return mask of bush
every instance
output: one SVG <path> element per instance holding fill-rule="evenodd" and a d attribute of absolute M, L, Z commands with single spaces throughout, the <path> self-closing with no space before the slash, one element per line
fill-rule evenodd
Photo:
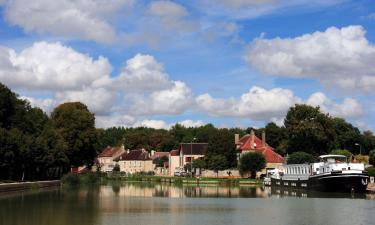
<path fill-rule="evenodd" d="M 375 150 L 373 150 L 369 152 L 369 163 L 374 166 L 375 166 Z"/>
<path fill-rule="evenodd" d="M 98 174 L 89 172 L 91 173 L 86 173 L 80 174 L 70 173 L 63 176 L 61 180 L 62 183 L 71 186 L 77 186 L 81 184 L 89 184 L 89 185 L 98 183 L 100 177 Z"/>
<path fill-rule="evenodd" d="M 296 164 L 311 163 L 315 161 L 315 160 L 314 156 L 308 153 L 304 152 L 295 152 L 291 154 L 290 154 L 287 159 L 287 164 Z"/>
<path fill-rule="evenodd" d="M 330 155 L 331 154 L 336 155 L 343 155 L 347 157 L 350 162 L 351 160 L 353 155 L 350 151 L 343 149 L 345 150 L 338 149 L 336 150 L 331 151 Z"/>
<path fill-rule="evenodd" d="M 69 173 L 65 175 L 61 178 L 61 182 L 64 184 L 71 186 L 78 186 L 80 183 L 80 177 L 79 179 L 78 174 Z"/>
<path fill-rule="evenodd" d="M 373 168 L 369 168 L 367 169 L 369 176 L 374 176 L 375 178 L 375 167 L 371 167 Z"/>
<path fill-rule="evenodd" d="M 239 164 L 239 170 L 241 174 L 242 175 L 247 172 L 249 172 L 251 173 L 251 177 L 254 178 L 256 177 L 256 172 L 261 170 L 265 168 L 266 166 L 266 162 L 265 158 L 262 153 L 256 152 L 249 152 L 251 153 L 247 153 L 241 156 Z"/>
<path fill-rule="evenodd" d="M 355 157 L 354 155 L 355 162 L 360 163 L 368 164 L 369 162 L 369 157 L 364 155 L 356 155 Z"/>

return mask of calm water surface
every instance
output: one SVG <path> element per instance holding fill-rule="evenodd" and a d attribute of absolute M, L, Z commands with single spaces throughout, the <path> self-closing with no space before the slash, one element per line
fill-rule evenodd
<path fill-rule="evenodd" d="M 72 189 L 67 188 L 17 194 L 0 195 L 0 225 L 128 225 L 166 225 L 170 224 L 177 225 L 197 224 L 201 225 L 212 224 L 218 225 L 237 224 L 265 224 L 328 224 L 332 225 L 357 224 L 375 224 L 375 195 L 346 195 L 324 194 L 255 187 L 217 187 L 213 186 L 199 187 L 194 186 L 186 187 L 179 187 L 167 185 L 138 183 L 114 183 L 114 184 L 88 188 Z"/>

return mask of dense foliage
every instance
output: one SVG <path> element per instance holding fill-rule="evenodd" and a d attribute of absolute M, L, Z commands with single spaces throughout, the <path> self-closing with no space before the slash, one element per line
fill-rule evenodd
<path fill-rule="evenodd" d="M 26 101 L 21 99 L 8 88 L 0 83 L 0 180 L 38 180 L 59 178 L 64 173 L 70 170 L 71 161 L 69 151 L 73 151 L 69 142 L 77 142 L 77 137 L 87 137 L 86 133 L 79 131 L 76 132 L 75 136 L 69 136 L 69 140 L 64 138 L 67 131 L 61 128 L 68 125 L 71 120 L 62 117 L 57 120 L 51 120 L 41 109 L 33 107 Z M 80 147 L 87 143 L 86 139 L 81 145 L 76 144 L 74 150 L 80 153 L 84 159 L 83 161 L 88 163 L 96 153 L 95 151 L 89 156 L 80 152 L 86 148 Z M 72 114 L 70 116 L 74 119 L 75 127 L 82 123 L 82 118 L 77 114 Z M 91 131 L 96 132 L 93 121 L 94 120 L 90 120 Z"/>
<path fill-rule="evenodd" d="M 338 155 L 343 155 L 345 156 L 351 161 L 353 155 L 350 151 L 346 150 L 337 149 L 337 150 L 330 151 L 332 152 L 329 154 Z"/>
<path fill-rule="evenodd" d="M 370 151 L 369 156 L 369 163 L 374 166 L 375 166 L 375 150 L 371 150 L 373 151 Z"/>
<path fill-rule="evenodd" d="M 315 160 L 314 156 L 308 153 L 304 152 L 295 152 L 289 155 L 288 154 L 287 160 L 287 164 L 296 164 L 311 163 L 315 161 Z"/>
<path fill-rule="evenodd" d="M 255 178 L 256 176 L 256 172 L 261 170 L 265 168 L 266 166 L 266 160 L 262 153 L 258 152 L 249 152 L 251 153 L 246 153 L 241 156 L 239 164 L 239 170 L 241 174 L 249 173 L 250 171 L 251 175 L 251 178 Z"/>
<path fill-rule="evenodd" d="M 276 149 L 278 153 L 291 157 L 294 152 L 302 151 L 315 156 L 328 153 L 336 149 L 344 149 L 355 155 L 360 153 L 367 154 L 375 148 L 375 135 L 370 131 L 361 132 L 357 127 L 340 118 L 336 118 L 321 112 L 320 108 L 306 105 L 296 105 L 290 108 L 286 116 L 283 127 L 273 123 L 269 123 L 263 128 L 217 128 L 210 124 L 198 127 L 185 127 L 177 123 L 170 130 L 140 127 L 136 128 L 115 127 L 106 129 L 95 129 L 95 116 L 81 103 L 65 103 L 54 109 L 50 117 L 40 109 L 32 106 L 26 100 L 22 100 L 8 88 L 0 83 L 0 180 L 29 180 L 58 178 L 69 170 L 71 166 L 91 165 L 96 154 L 108 146 L 117 146 L 124 144 L 126 149 L 134 149 L 145 148 L 146 150 L 167 151 L 178 148 L 181 142 L 190 142 L 195 138 L 197 142 L 209 143 L 204 163 L 205 167 L 216 171 L 237 167 L 236 152 L 234 141 L 234 134 L 244 135 L 253 129 L 259 138 L 262 131 L 266 131 L 267 143 Z M 374 164 L 374 153 L 371 153 L 368 160 Z M 359 158 L 355 160 L 363 160 Z"/>

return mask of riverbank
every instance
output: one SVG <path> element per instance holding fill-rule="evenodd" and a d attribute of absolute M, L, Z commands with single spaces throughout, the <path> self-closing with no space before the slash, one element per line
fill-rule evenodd
<path fill-rule="evenodd" d="M 257 179 L 235 178 L 202 178 L 180 177 L 172 177 L 150 176 L 130 176 L 126 177 L 118 176 L 110 176 L 103 179 L 116 180 L 131 182 L 157 182 L 161 183 L 182 184 L 205 184 L 210 185 L 208 184 L 217 185 L 262 185 L 262 180 Z"/>
<path fill-rule="evenodd" d="M 5 183 L 0 183 L 0 193 L 4 192 L 8 192 L 21 191 L 33 189 L 40 189 L 52 187 L 60 186 L 60 180 L 53 180 L 51 181 L 41 181 L 29 182 L 25 182 Z"/>

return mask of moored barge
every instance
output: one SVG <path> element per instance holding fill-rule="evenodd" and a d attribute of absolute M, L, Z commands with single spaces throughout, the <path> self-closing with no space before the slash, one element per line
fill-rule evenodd
<path fill-rule="evenodd" d="M 313 190 L 317 191 L 334 192 L 352 192 L 361 193 L 366 192 L 367 185 L 369 181 L 369 177 L 364 168 L 364 163 L 354 163 L 348 162 L 346 157 L 342 155 L 323 155 L 319 157 L 320 161 L 315 163 L 305 164 L 287 164 L 278 169 L 276 169 L 270 177 L 270 184 L 271 186 Z"/>

